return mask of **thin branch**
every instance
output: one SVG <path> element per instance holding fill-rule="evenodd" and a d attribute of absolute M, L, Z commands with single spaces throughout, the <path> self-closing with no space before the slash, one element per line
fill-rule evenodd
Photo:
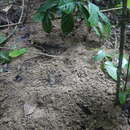
<path fill-rule="evenodd" d="M 22 8 L 21 6 L 22 9 L 20 17 L 17 25 L 16 25 L 11 34 L 9 34 L 7 38 L 0 44 L 2 44 L 8 41 L 13 35 L 16 31 L 18 26 L 18 24 L 20 24 L 22 22 L 22 18 L 24 13 L 24 10 L 25 0 L 22 0 Z"/>
<path fill-rule="evenodd" d="M 14 23 L 6 25 L 1 25 L 0 28 L 8 27 L 15 26 L 21 24 L 22 24 L 22 22 L 20 23 Z"/>
<path fill-rule="evenodd" d="M 103 10 L 99 10 L 104 13 L 107 12 L 118 10 L 122 9 L 124 7 L 120 7 L 116 8 L 112 8 Z"/>
<path fill-rule="evenodd" d="M 58 58 L 63 59 L 63 56 L 50 55 L 50 54 L 45 53 L 41 52 L 43 53 L 32 53 L 38 56 L 45 56 L 53 58 Z"/>
<path fill-rule="evenodd" d="M 57 58 L 61 60 L 65 57 L 64 56 L 60 56 L 52 55 L 45 53 L 34 53 L 32 54 L 37 55 L 35 56 L 25 60 L 23 63 L 24 63 L 35 58 L 40 57 L 46 57 L 44 56 L 52 58 Z"/>

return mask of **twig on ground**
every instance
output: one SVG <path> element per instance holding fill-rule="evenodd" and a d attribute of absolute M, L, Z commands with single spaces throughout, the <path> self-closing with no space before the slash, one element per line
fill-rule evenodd
<path fill-rule="evenodd" d="M 18 26 L 18 24 L 20 24 L 22 21 L 22 19 L 24 12 L 25 0 L 22 0 L 22 4 L 21 8 L 22 8 L 21 14 L 17 25 L 16 25 L 11 34 L 9 34 L 7 38 L 0 44 L 2 44 L 8 41 L 13 35 L 16 31 Z"/>
<path fill-rule="evenodd" d="M 35 56 L 25 60 L 23 63 L 24 63 L 35 58 L 40 57 L 45 57 L 56 58 L 60 59 L 60 60 L 64 58 L 64 56 L 60 56 L 52 55 L 45 53 L 34 53 L 32 54 L 37 55 Z"/>
<path fill-rule="evenodd" d="M 23 23 L 21 22 L 19 23 L 14 23 L 6 25 L 1 25 L 0 28 L 9 27 L 19 25 Z"/>
<path fill-rule="evenodd" d="M 41 52 L 43 53 L 34 53 L 35 55 L 40 56 L 45 56 L 54 58 L 58 58 L 62 59 L 64 57 L 62 56 L 51 55 L 46 53 Z"/>
<path fill-rule="evenodd" d="M 106 12 L 118 10 L 122 9 L 124 7 L 120 7 L 116 8 L 112 8 L 103 10 L 99 10 L 104 13 Z"/>

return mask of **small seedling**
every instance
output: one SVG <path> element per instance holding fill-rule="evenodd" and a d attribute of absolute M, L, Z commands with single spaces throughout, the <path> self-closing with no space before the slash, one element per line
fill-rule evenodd
<path fill-rule="evenodd" d="M 113 80 L 117 82 L 117 76 L 118 62 L 119 62 L 118 60 L 119 54 L 114 51 L 112 53 L 112 51 L 109 53 L 108 53 L 104 50 L 99 50 L 101 51 L 97 51 L 99 52 L 93 57 L 94 61 L 102 63 L 100 65 L 102 70 L 104 71 L 102 72 L 106 72 Z M 127 96 L 130 94 L 130 84 L 127 83 L 127 79 L 125 78 L 130 78 L 130 67 L 129 62 L 130 62 L 128 59 L 127 61 L 128 55 L 126 55 L 128 54 L 124 55 L 122 63 L 122 67 L 121 82 L 121 87 L 120 85 L 121 89 L 120 87 L 119 98 L 120 104 L 125 104 Z"/>
<path fill-rule="evenodd" d="M 3 47 L 4 45 L 3 41 L 5 41 L 7 37 L 6 36 L 5 34 L 1 33 L 0 36 L 0 48 L 1 46 L 0 51 L 0 63 L 9 63 L 12 59 L 24 54 L 25 52 L 26 54 L 27 50 L 26 48 L 18 49 L 14 48 L 16 49 L 11 48 L 7 48 L 7 50 L 5 46 L 5 48 Z M 1 49 L 4 48 L 4 50 Z"/>
<path fill-rule="evenodd" d="M 9 63 L 12 59 L 20 56 L 27 52 L 27 49 L 25 48 L 21 48 L 23 49 L 16 49 L 6 50 L 0 51 L 0 63 Z"/>

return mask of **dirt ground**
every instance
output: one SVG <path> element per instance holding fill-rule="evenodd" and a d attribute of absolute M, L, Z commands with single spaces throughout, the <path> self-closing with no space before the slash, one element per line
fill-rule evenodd
<path fill-rule="evenodd" d="M 122 112 L 121 108 L 114 105 L 115 101 L 116 83 L 109 78 L 108 75 L 104 74 L 100 69 L 97 63 L 95 64 L 92 59 L 92 56 L 96 54 L 97 49 L 106 47 L 111 44 L 105 41 L 104 43 L 92 33 L 91 34 L 84 28 L 82 26 L 73 33 L 66 37 L 62 34 L 56 21 L 54 30 L 51 34 L 47 34 L 43 32 L 39 23 L 30 23 L 18 28 L 16 35 L 14 35 L 7 44 L 7 46 L 11 46 L 24 47 L 28 48 L 28 52 L 24 55 L 18 58 L 13 60 L 10 64 L 6 65 L 1 65 L 0 67 L 6 71 L 1 73 L 0 74 L 0 130 L 130 130 L 130 126 L 127 119 Z M 44 53 L 50 55 L 45 57 Z"/>

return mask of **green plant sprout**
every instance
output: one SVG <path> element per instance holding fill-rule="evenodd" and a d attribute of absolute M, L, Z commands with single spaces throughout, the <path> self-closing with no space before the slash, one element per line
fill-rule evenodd
<path fill-rule="evenodd" d="M 122 11 L 122 17 L 121 21 L 119 21 L 121 26 L 120 37 L 120 43 L 119 50 L 119 54 L 115 54 L 119 56 L 117 57 L 115 57 L 115 55 L 106 54 L 103 50 L 99 51 L 95 57 L 94 55 L 94 60 L 97 61 L 102 61 L 103 59 L 102 67 L 103 71 L 105 70 L 109 75 L 111 78 L 117 82 L 116 102 L 116 103 L 125 104 L 128 96 L 130 95 L 130 85 L 128 79 L 130 79 L 130 55 L 128 62 L 127 60 L 124 56 L 124 45 L 126 41 L 125 33 L 126 29 L 126 25 L 128 21 L 129 14 L 130 0 L 123 0 L 122 3 L 122 8 L 121 13 Z M 113 62 L 113 58 L 115 59 Z"/>
<path fill-rule="evenodd" d="M 27 49 L 26 48 L 22 48 L 20 49 L 14 49 L 4 50 L 0 51 L 0 63 L 8 63 L 13 59 L 22 55 L 27 52 Z"/>
<path fill-rule="evenodd" d="M 67 34 L 73 31 L 75 22 L 78 20 L 84 21 L 85 25 L 91 28 L 95 31 L 97 35 L 104 37 L 107 37 L 110 33 L 110 23 L 108 19 L 99 9 L 99 7 L 92 3 L 88 0 L 47 0 L 39 7 L 33 17 L 33 20 L 38 22 L 42 22 L 42 26 L 45 32 L 50 33 L 52 29 L 53 25 L 52 24 L 52 20 L 59 19 L 61 19 L 61 28 L 64 34 Z"/>
<path fill-rule="evenodd" d="M 113 80 L 117 82 L 117 72 L 119 60 L 119 54 L 114 51 L 112 52 L 107 52 L 104 50 L 99 50 L 97 54 L 93 57 L 93 60 L 96 62 L 101 62 L 100 67 L 102 71 L 107 73 Z M 123 57 L 122 64 L 122 71 L 123 69 L 121 76 L 121 87 L 120 85 L 121 91 L 119 93 L 119 100 L 120 104 L 124 104 L 126 100 L 126 98 L 130 93 L 130 84 L 127 84 L 128 77 L 129 79 L 130 77 L 130 58 L 129 56 L 129 60 L 126 59 L 128 59 L 128 55 L 126 53 Z"/>

